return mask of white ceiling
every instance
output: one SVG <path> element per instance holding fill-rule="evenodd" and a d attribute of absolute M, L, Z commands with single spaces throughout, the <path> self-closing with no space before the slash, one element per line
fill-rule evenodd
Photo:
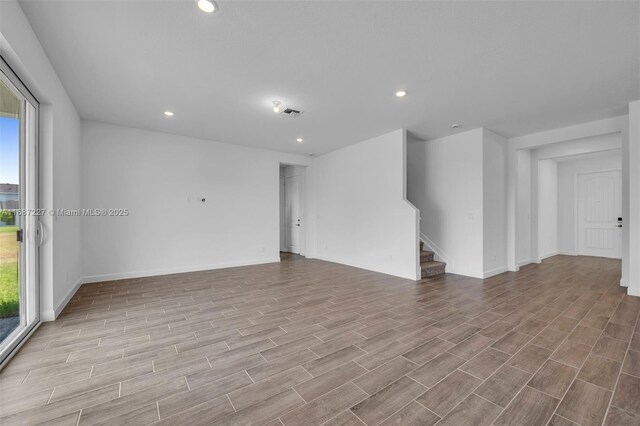
<path fill-rule="evenodd" d="M 219 1 L 220 11 L 210 15 L 200 12 L 192 1 L 21 1 L 23 8 L 82 118 L 237 144 L 291 152 L 320 154 L 402 127 L 423 139 L 452 134 L 451 123 L 462 123 L 465 129 L 484 126 L 508 137 L 624 114 L 628 101 L 640 98 L 640 2 L 458 2 L 408 1 Z M 306 111 L 298 120 L 279 116 L 270 111 L 272 99 Z M 407 98 L 396 98 L 393 93 L 400 87 L 409 91 Z M 166 109 L 176 112 L 170 120 L 162 114 Z M 296 144 L 295 137 L 304 137 L 304 144 Z"/>

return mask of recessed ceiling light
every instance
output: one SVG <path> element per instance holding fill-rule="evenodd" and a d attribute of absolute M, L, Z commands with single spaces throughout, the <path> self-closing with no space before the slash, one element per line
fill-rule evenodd
<path fill-rule="evenodd" d="M 298 138 L 295 140 L 299 143 L 302 143 L 303 142 L 303 138 Z"/>
<path fill-rule="evenodd" d="M 170 111 L 166 111 L 165 110 L 164 115 L 169 117 L 174 116 L 174 113 Z"/>
<path fill-rule="evenodd" d="M 277 113 L 281 112 L 282 108 L 282 106 L 281 102 L 277 101 L 273 101 L 273 110 L 276 114 Z"/>
<path fill-rule="evenodd" d="M 197 0 L 197 5 L 203 12 L 210 13 L 217 11 L 218 7 L 214 0 Z"/>
<path fill-rule="evenodd" d="M 403 97 L 407 95 L 407 92 L 405 90 L 402 90 L 398 91 L 394 94 L 398 97 Z"/>
<path fill-rule="evenodd" d="M 462 128 L 462 125 L 458 123 L 455 123 L 451 125 L 451 128 L 455 129 L 459 129 Z"/>

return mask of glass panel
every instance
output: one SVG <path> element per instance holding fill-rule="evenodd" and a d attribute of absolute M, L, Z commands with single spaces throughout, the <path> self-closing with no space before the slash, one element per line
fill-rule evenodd
<path fill-rule="evenodd" d="M 20 244 L 17 239 L 17 231 L 21 228 L 20 217 L 16 215 L 16 210 L 20 208 L 20 142 L 22 101 L 0 80 L 0 345 L 15 331 L 21 326 L 20 308 L 21 304 L 20 267 Z"/>

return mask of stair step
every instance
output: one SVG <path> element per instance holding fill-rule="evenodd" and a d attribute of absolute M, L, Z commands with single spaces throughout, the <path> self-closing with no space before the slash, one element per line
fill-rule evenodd
<path fill-rule="evenodd" d="M 420 254 L 420 262 L 421 264 L 427 262 L 433 261 L 435 253 L 432 251 L 427 251 L 421 251 Z"/>
<path fill-rule="evenodd" d="M 421 264 L 421 278 L 431 278 L 445 273 L 446 263 L 442 262 L 435 261 L 426 262 Z"/>
<path fill-rule="evenodd" d="M 420 247 L 420 251 L 423 251 L 424 249 L 424 242 L 422 241 L 421 240 L 419 244 Z"/>

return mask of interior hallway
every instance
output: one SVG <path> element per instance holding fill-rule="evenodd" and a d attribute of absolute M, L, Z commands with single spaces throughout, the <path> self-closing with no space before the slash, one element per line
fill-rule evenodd
<path fill-rule="evenodd" d="M 283 254 L 282 263 L 83 285 L 56 322 L 44 323 L 0 374 L 1 424 L 147 424 L 159 421 L 169 424 L 268 424 L 272 425 L 351 424 L 422 424 L 457 425 L 474 420 L 475 424 L 580 424 L 637 424 L 640 418 L 640 330 L 637 324 L 640 298 L 628 297 L 619 285 L 620 261 L 597 258 L 558 256 L 484 281 L 448 274 L 437 279 L 415 282 L 341 265 Z"/>

